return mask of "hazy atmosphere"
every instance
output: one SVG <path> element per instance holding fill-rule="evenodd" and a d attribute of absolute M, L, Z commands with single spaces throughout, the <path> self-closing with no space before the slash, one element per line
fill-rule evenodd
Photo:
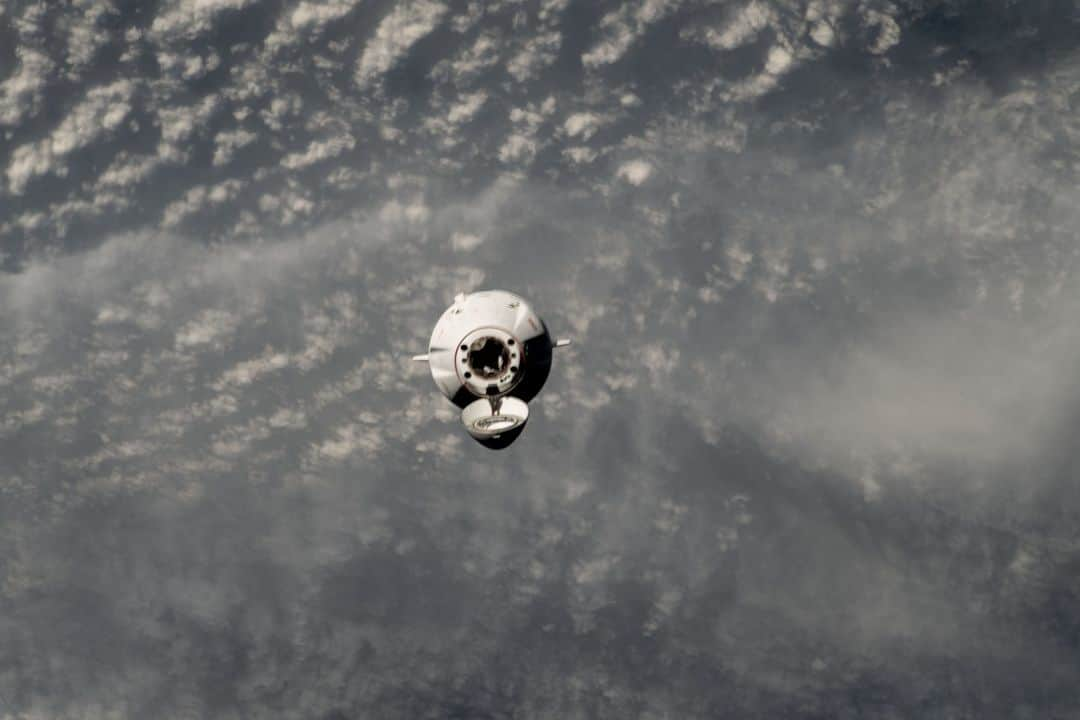
<path fill-rule="evenodd" d="M 1075 1 L 603 0 L 0 0 L 0 718 L 583 718 L 1075 718 L 1080 716 L 1080 67 L 1080 8 Z M 455 294 L 492 287 L 523 294 L 569 348 L 560 351 L 525 432 L 509 449 L 494 453 L 470 439 L 423 365 L 410 362 Z"/>

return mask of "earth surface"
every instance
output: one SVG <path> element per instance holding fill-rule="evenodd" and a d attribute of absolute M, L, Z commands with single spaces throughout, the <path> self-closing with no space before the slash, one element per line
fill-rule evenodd
<path fill-rule="evenodd" d="M 1080 712 L 1080 143 L 1080 9 L 1074 1 L 672 0 L 324 0 L 0 0 L 0 713 L 9 718 L 1067 718 Z M 503 287 L 529 299 L 557 337 L 568 337 L 521 438 L 497 454 L 471 441 L 419 362 L 433 324 L 457 292 Z"/>

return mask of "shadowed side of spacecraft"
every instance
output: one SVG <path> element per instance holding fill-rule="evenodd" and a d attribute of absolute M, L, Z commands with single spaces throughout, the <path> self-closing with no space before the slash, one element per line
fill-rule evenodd
<path fill-rule="evenodd" d="M 487 448 L 500 449 L 507 447 L 521 434 L 529 417 L 529 401 L 539 393 L 550 373 L 554 348 L 571 344 L 569 339 L 553 340 L 544 322 L 523 298 L 507 291 L 490 290 L 458 295 L 435 325 L 427 354 L 414 356 L 414 360 L 428 362 L 433 380 L 442 393 L 461 410 L 461 420 L 469 434 Z"/>

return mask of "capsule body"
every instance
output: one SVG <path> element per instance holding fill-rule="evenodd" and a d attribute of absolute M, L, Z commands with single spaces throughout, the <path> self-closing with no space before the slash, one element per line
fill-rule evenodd
<path fill-rule="evenodd" d="M 490 290 L 458 295 L 436 324 L 430 340 L 427 358 L 433 380 L 442 393 L 463 411 L 461 419 L 470 435 L 486 446 L 497 449 L 504 448 L 520 435 L 528 418 L 528 403 L 542 388 L 550 372 L 554 344 L 544 322 L 525 300 L 516 294 L 500 290 Z"/>

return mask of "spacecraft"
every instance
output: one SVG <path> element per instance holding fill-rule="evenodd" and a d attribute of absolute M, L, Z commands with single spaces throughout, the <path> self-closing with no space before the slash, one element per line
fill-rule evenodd
<path fill-rule="evenodd" d="M 427 354 L 413 356 L 413 360 L 427 362 L 434 382 L 441 392 L 461 410 L 461 420 L 470 435 L 486 447 L 497 450 L 507 447 L 521 434 L 529 417 L 529 402 L 539 393 L 549 375 L 554 348 L 570 345 L 570 339 L 553 340 L 544 322 L 523 298 L 507 291 L 489 290 L 457 295 L 453 303 L 440 317 L 432 333 Z"/>

